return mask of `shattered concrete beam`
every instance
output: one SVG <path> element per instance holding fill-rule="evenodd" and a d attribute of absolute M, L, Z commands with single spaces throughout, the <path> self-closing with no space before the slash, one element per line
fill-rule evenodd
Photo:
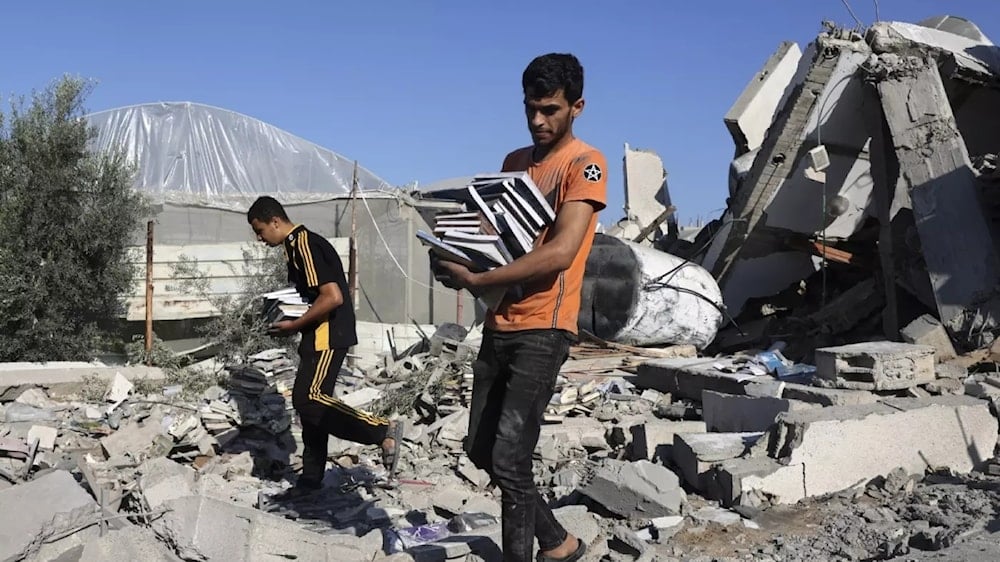
<path fill-rule="evenodd" d="M 921 247 L 942 322 L 955 338 L 972 348 L 990 343 L 981 339 L 981 335 L 996 325 L 1000 315 L 1000 296 L 995 289 L 1000 283 L 1000 263 L 980 202 L 977 181 L 963 138 L 958 128 L 936 62 L 889 54 L 880 56 L 871 71 L 880 78 L 877 87 L 886 121 L 891 134 L 900 172 L 898 180 L 909 192 Z"/>
<path fill-rule="evenodd" d="M 787 102 L 770 129 L 771 133 L 765 140 L 743 187 L 735 195 L 729 208 L 733 219 L 730 230 L 724 240 L 721 252 L 712 264 L 704 263 L 721 285 L 726 281 L 726 276 L 745 242 L 753 233 L 764 216 L 764 211 L 775 192 L 795 169 L 795 163 L 803 149 L 805 133 L 811 115 L 823 89 L 837 65 L 840 57 L 817 56 L 801 84 L 795 87 Z"/>
<path fill-rule="evenodd" d="M 723 120 L 735 143 L 737 157 L 760 147 L 772 122 L 775 112 L 779 109 L 797 69 L 803 52 L 795 42 L 783 41 L 762 67 L 754 76 L 725 116 Z"/>

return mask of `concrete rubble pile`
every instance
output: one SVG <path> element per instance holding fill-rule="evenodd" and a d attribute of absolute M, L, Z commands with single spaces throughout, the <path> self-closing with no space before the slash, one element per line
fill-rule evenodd
<path fill-rule="evenodd" d="M 586 560 L 828 560 L 920 559 L 921 551 L 980 549 L 974 558 L 985 559 L 999 498 L 1000 344 L 995 344 L 997 265 L 991 197 L 998 182 L 999 120 L 1000 53 L 971 23 L 945 16 L 920 24 L 878 23 L 862 33 L 829 27 L 805 52 L 783 43 L 725 119 L 737 145 L 728 210 L 722 220 L 688 236 L 672 218 L 664 175 L 636 176 L 628 189 L 636 210 L 642 181 L 656 188 L 662 211 L 632 212 L 611 234 L 631 240 L 625 259 L 606 238 L 595 266 L 660 271 L 652 252 L 663 249 L 675 255 L 656 280 L 637 277 L 626 285 L 670 292 L 673 274 L 697 266 L 689 281 L 724 300 L 726 307 L 672 304 L 632 293 L 621 317 L 593 311 L 559 376 L 536 449 L 535 480 L 563 526 L 589 544 Z M 193 395 L 174 385 L 139 385 L 122 374 L 107 373 L 99 395 L 83 392 L 70 375 L 43 379 L 0 373 L 0 560 L 261 560 L 500 560 L 499 492 L 487 473 L 471 464 L 463 450 L 480 332 L 444 323 L 413 346 L 341 371 L 337 387 L 340 399 L 353 406 L 407 420 L 398 480 L 388 482 L 375 449 L 332 438 L 323 490 L 293 499 L 283 498 L 301 464 L 301 433 L 290 400 L 297 359 L 282 349 L 264 351 L 226 369 L 226 382 Z M 657 314 L 696 315 L 670 323 L 671 346 L 649 344 L 666 333 L 633 321 L 658 302 Z M 587 303 L 610 302 L 615 285 L 591 286 Z M 625 170 L 641 168 L 649 154 L 630 154 Z M 715 332 L 727 312 L 739 324 Z M 716 276 L 715 290 L 701 282 L 702 271 Z"/>

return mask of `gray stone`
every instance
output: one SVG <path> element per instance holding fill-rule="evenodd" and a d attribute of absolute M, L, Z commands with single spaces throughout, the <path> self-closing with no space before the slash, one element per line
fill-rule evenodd
<path fill-rule="evenodd" d="M 818 407 L 817 405 L 790 399 L 767 397 L 760 397 L 726 394 L 706 390 L 702 395 L 704 421 L 709 431 L 716 432 L 747 432 L 764 431 L 772 427 L 779 413 Z"/>
<path fill-rule="evenodd" d="M 664 467 L 644 460 L 630 463 L 606 458 L 601 464 L 594 466 L 584 478 L 579 490 L 611 511 L 621 516 L 633 518 L 647 518 L 679 514 L 681 507 L 686 501 L 686 495 L 680 487 L 677 475 Z"/>
<path fill-rule="evenodd" d="M 151 416 L 141 424 L 133 422 L 120 428 L 112 434 L 101 439 L 101 444 L 108 457 L 127 456 L 137 459 L 159 456 L 168 452 L 173 442 L 172 438 L 165 435 L 159 419 Z"/>
<path fill-rule="evenodd" d="M 838 387 L 866 390 L 899 390 L 935 381 L 934 348 L 903 343 L 880 341 L 817 349 L 815 354 L 816 376 Z"/>
<path fill-rule="evenodd" d="M 342 535 L 322 535 L 305 530 L 292 521 L 253 509 L 245 508 L 208 498 L 190 496 L 167 501 L 163 506 L 169 511 L 153 522 L 153 529 L 161 539 L 173 545 L 180 557 L 187 560 L 223 560 L 235 562 L 270 559 L 292 559 L 337 562 L 348 560 L 370 560 L 377 553 L 365 550 L 371 546 L 358 537 Z"/>
<path fill-rule="evenodd" d="M 69 530 L 95 523 L 98 518 L 98 506 L 91 496 L 78 484 L 69 472 L 58 470 L 46 474 L 26 483 L 0 490 L 0 560 L 20 560 L 32 554 L 42 542 Z"/>
<path fill-rule="evenodd" d="M 957 357 L 952 341 L 946 330 L 939 320 L 933 316 L 926 314 L 917 318 L 900 331 L 901 338 L 908 343 L 933 347 L 935 351 L 935 357 L 938 362 L 949 361 Z"/>
<path fill-rule="evenodd" d="M 160 508 L 166 501 L 192 495 L 195 489 L 195 470 L 188 466 L 180 464 L 163 456 L 143 462 L 138 468 L 139 476 L 139 487 L 148 506 L 154 510 Z"/>

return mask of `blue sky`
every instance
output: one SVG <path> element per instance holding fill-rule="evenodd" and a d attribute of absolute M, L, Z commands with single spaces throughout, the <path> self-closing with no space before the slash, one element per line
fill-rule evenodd
<path fill-rule="evenodd" d="M 0 91 L 5 96 L 30 93 L 66 73 L 97 81 L 86 106 L 93 111 L 153 101 L 192 101 L 226 108 L 261 119 L 356 160 L 391 183 L 424 182 L 498 169 L 505 152 L 529 142 L 521 106 L 520 73 L 532 57 L 549 51 L 574 52 L 585 66 L 587 107 L 576 126 L 577 135 L 604 151 L 609 161 L 609 207 L 600 218 L 606 225 L 622 216 L 621 167 L 623 144 L 656 150 L 664 160 L 680 222 L 715 218 L 725 204 L 727 169 L 734 147 L 721 119 L 742 89 L 782 40 L 794 40 L 803 47 L 816 36 L 824 19 L 851 26 L 854 21 L 840 0 L 674 1 L 662 0 L 608 1 L 486 2 L 473 0 L 330 2 L 217 1 L 16 3 L 5 7 L 5 55 L 0 58 Z M 996 41 L 1000 41 L 1000 3 L 995 0 L 880 0 L 881 19 L 913 22 L 942 12 L 969 18 Z M 875 19 L 874 1 L 850 0 L 856 15 L 867 24 Z"/>

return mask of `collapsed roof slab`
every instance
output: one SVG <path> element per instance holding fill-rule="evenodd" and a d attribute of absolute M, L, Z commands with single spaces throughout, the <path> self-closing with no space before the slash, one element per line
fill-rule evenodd
<path fill-rule="evenodd" d="M 776 51 L 768 58 L 763 67 L 750 81 L 724 118 L 725 125 L 733 138 L 738 156 L 760 147 L 777 111 L 789 94 L 792 86 L 800 81 L 795 79 L 802 53 L 797 43 L 785 41 L 781 43 Z"/>
<path fill-rule="evenodd" d="M 857 71 L 868 57 L 868 48 L 858 36 L 834 33 L 820 35 L 807 51 L 811 55 L 802 61 L 808 70 L 780 112 L 742 185 L 735 194 L 728 210 L 729 228 L 716 238 L 703 263 L 720 281 L 726 304 L 732 314 L 738 314 L 749 298 L 769 296 L 810 275 L 818 266 L 809 254 L 790 252 L 775 241 L 797 235 L 808 237 L 820 235 L 827 239 L 844 239 L 853 234 L 868 217 L 872 188 L 868 151 L 869 135 L 863 120 L 857 118 L 864 93 L 863 76 Z M 806 175 L 811 162 L 807 151 L 820 144 L 826 146 L 830 160 L 825 182 Z"/>
<path fill-rule="evenodd" d="M 957 339 L 972 347 L 990 343 L 982 339 L 1000 322 L 1000 262 L 979 198 L 979 186 L 962 136 L 956 123 L 937 65 L 933 59 L 885 54 L 879 56 L 872 70 L 882 77 L 877 86 L 900 172 L 897 180 L 909 193 L 921 247 L 942 322 Z"/>

